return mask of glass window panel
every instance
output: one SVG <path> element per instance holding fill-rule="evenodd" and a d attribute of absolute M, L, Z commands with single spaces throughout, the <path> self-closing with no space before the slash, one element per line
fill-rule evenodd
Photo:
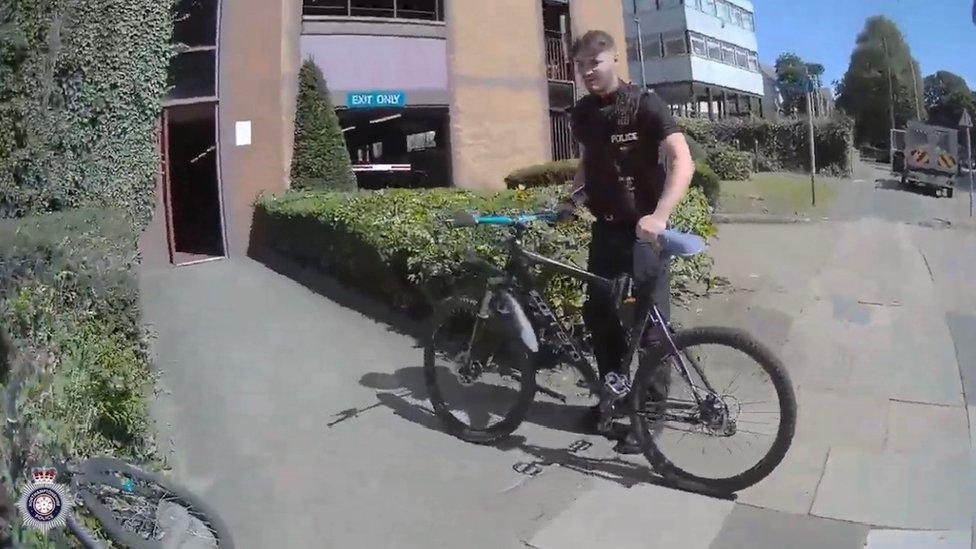
<path fill-rule="evenodd" d="M 692 52 L 694 55 L 706 58 L 708 57 L 708 51 L 706 39 L 702 36 L 695 33 L 690 33 L 689 36 L 691 44 Z"/>
<path fill-rule="evenodd" d="M 684 54 L 688 54 L 685 32 L 680 31 L 663 34 L 664 48 L 664 52 L 665 56 L 671 56 Z"/>
<path fill-rule="evenodd" d="M 658 58 L 662 57 L 661 34 L 652 34 L 644 37 L 643 42 L 644 42 L 645 56 L 647 58 Z"/>
<path fill-rule="evenodd" d="M 759 72 L 759 68 L 758 63 L 757 54 L 750 52 L 748 58 L 748 63 L 749 69 L 755 72 Z"/>
<path fill-rule="evenodd" d="M 716 40 L 712 39 L 708 39 L 707 42 L 708 46 L 709 58 L 714 60 L 721 61 L 722 59 L 722 48 L 721 43 Z"/>
<path fill-rule="evenodd" d="M 217 14 L 217 0 L 179 0 L 173 11 L 174 24 L 172 43 L 181 44 L 191 47 L 200 46 L 216 46 Z"/>
<path fill-rule="evenodd" d="M 187 52 L 178 55 L 171 60 L 168 73 L 168 83 L 172 88 L 166 98 L 170 99 L 185 99 L 197 97 L 212 97 L 216 95 L 215 75 L 216 63 L 215 50 L 207 51 Z"/>
<path fill-rule="evenodd" d="M 351 16 L 374 17 L 394 17 L 394 0 L 351 0 Z"/>
<path fill-rule="evenodd" d="M 703 11 L 708 14 L 713 15 L 717 15 L 717 4 L 716 0 L 704 0 L 703 5 Z"/>
<path fill-rule="evenodd" d="M 734 50 L 731 46 L 727 46 L 723 45 L 722 48 L 722 60 L 726 63 L 735 65 L 735 55 Z"/>
<path fill-rule="evenodd" d="M 737 49 L 735 53 L 736 59 L 736 65 L 741 68 L 748 69 L 748 52 L 742 49 Z"/>
<path fill-rule="evenodd" d="M 348 16 L 348 0 L 303 0 L 303 14 L 308 15 Z"/>
<path fill-rule="evenodd" d="M 402 18 L 431 20 L 437 20 L 437 4 L 436 0 L 397 0 L 397 17 Z"/>

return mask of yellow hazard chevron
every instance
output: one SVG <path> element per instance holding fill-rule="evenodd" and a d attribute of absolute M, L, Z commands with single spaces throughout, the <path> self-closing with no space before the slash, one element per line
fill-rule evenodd
<path fill-rule="evenodd" d="M 942 154 L 939 158 L 938 162 L 941 167 L 948 169 L 954 169 L 956 165 L 955 159 L 951 156 L 946 154 Z"/>
<path fill-rule="evenodd" d="M 927 151 L 922 150 L 918 149 L 915 149 L 910 152 L 917 163 L 926 164 L 928 163 L 928 155 Z"/>

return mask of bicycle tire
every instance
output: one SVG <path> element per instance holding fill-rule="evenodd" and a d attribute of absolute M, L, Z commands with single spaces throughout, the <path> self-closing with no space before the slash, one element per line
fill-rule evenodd
<path fill-rule="evenodd" d="M 778 399 L 781 418 L 773 443 L 768 451 L 755 465 L 736 475 L 723 478 L 711 478 L 699 476 L 688 472 L 675 465 L 655 444 L 655 436 L 646 436 L 652 427 L 646 415 L 636 413 L 642 405 L 639 401 L 657 377 L 659 361 L 651 360 L 641 364 L 635 379 L 630 402 L 631 410 L 631 419 L 645 456 L 655 470 L 667 480 L 677 482 L 688 481 L 722 492 L 736 492 L 754 485 L 768 476 L 783 460 L 791 445 L 795 431 L 797 408 L 793 387 L 785 367 L 772 351 L 745 332 L 734 328 L 712 327 L 701 327 L 677 332 L 672 337 L 679 352 L 690 346 L 703 344 L 724 345 L 741 351 L 757 362 L 770 377 Z"/>
<path fill-rule="evenodd" d="M 143 470 L 115 458 L 100 457 L 87 460 L 80 464 L 80 472 L 75 474 L 72 480 L 72 484 L 86 507 L 97 519 L 113 541 L 134 549 L 163 549 L 163 544 L 158 541 L 145 539 L 124 526 L 109 506 L 101 502 L 96 494 L 90 488 L 94 485 L 104 485 L 121 490 L 121 483 L 115 475 L 120 474 L 142 482 L 153 484 L 184 503 L 188 504 L 194 510 L 190 514 L 204 523 L 216 538 L 218 547 L 233 549 L 233 539 L 227 527 L 217 512 L 188 490 L 171 480 Z M 137 487 L 136 492 L 143 491 Z"/>
<path fill-rule="evenodd" d="M 479 312 L 479 302 L 467 297 L 453 296 L 440 301 L 434 308 L 428 332 L 429 336 L 424 349 L 424 375 L 430 401 L 434 412 L 440 419 L 449 433 L 465 441 L 480 444 L 492 444 L 509 435 L 516 430 L 525 418 L 534 399 L 537 388 L 534 362 L 530 357 L 530 351 L 516 338 L 506 338 L 507 342 L 516 347 L 514 355 L 518 360 L 517 369 L 520 374 L 519 391 L 514 404 L 499 422 L 484 429 L 475 428 L 465 423 L 452 413 L 437 382 L 435 337 L 438 327 L 452 315 L 463 313 L 475 315 Z"/>

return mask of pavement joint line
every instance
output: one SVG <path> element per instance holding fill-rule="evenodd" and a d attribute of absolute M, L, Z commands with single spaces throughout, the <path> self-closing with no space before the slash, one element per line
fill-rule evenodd
<path fill-rule="evenodd" d="M 947 408 L 966 408 L 965 404 L 960 405 L 954 404 L 933 403 L 929 402 L 917 401 L 904 399 L 894 398 L 889 398 L 890 401 L 902 403 L 921 405 L 940 407 Z"/>
<path fill-rule="evenodd" d="M 769 511 L 791 515 L 812 517 L 825 520 L 840 522 L 853 525 L 862 526 L 866 526 L 873 530 L 891 530 L 915 532 L 936 532 L 953 531 L 950 529 L 945 529 L 941 528 L 931 529 L 910 528 L 893 526 L 888 526 L 842 518 L 817 515 L 811 512 L 804 515 L 751 503 L 741 502 L 736 501 L 734 505 L 750 507 L 755 509 Z M 976 530 L 976 517 L 973 523 Z"/>
<path fill-rule="evenodd" d="M 826 467 L 828 463 L 830 454 L 832 447 L 828 447 L 828 450 L 826 454 L 820 476 L 816 485 L 814 491 L 810 506 L 807 514 L 813 516 L 817 516 L 813 514 L 813 507 L 814 507 L 821 483 L 826 473 Z"/>
<path fill-rule="evenodd" d="M 934 276 L 929 263 L 924 253 L 919 249 L 920 250 L 918 250 L 924 262 L 928 272 L 930 276 L 930 279 L 933 284 L 935 284 Z"/>
<path fill-rule="evenodd" d="M 954 356 L 956 361 L 960 379 L 960 387 L 962 391 L 963 401 L 962 407 L 966 410 L 966 419 L 970 434 L 970 448 L 976 448 L 976 440 L 972 439 L 973 427 L 971 417 L 969 410 L 969 402 L 966 393 L 966 386 L 963 373 L 963 368 L 960 359 L 959 349 L 956 338 L 952 335 L 952 331 L 950 327 L 950 338 L 953 342 Z M 974 517 L 974 531 L 973 538 L 974 549 L 976 549 L 976 517 Z"/>

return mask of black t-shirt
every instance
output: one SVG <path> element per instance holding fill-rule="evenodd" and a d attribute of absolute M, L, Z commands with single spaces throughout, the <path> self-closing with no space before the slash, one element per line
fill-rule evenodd
<path fill-rule="evenodd" d="M 622 82 L 617 90 L 606 97 L 590 94 L 580 100 L 572 112 L 572 125 L 575 137 L 583 147 L 583 163 L 588 207 L 599 218 L 611 218 L 616 222 L 635 222 L 644 215 L 653 213 L 662 194 L 666 176 L 665 167 L 659 163 L 660 144 L 668 135 L 680 132 L 666 104 L 654 93 L 639 86 Z"/>

